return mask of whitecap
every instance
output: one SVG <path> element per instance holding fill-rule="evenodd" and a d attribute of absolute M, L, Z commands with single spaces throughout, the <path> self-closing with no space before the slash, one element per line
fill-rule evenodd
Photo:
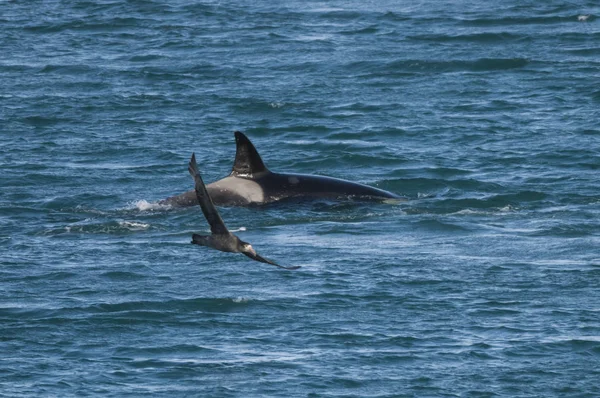
<path fill-rule="evenodd" d="M 247 303 L 250 299 L 242 297 L 237 297 L 232 299 L 232 301 L 235 303 Z"/>
<path fill-rule="evenodd" d="M 118 222 L 119 226 L 120 226 L 132 231 L 143 230 L 150 228 L 150 224 L 137 222 L 125 221 L 120 221 Z"/>

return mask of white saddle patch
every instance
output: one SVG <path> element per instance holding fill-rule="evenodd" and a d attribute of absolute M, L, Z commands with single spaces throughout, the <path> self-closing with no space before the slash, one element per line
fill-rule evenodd
<path fill-rule="evenodd" d="M 264 192 L 261 186 L 257 183 L 251 180 L 237 177 L 228 177 L 210 184 L 212 189 L 216 189 L 222 192 L 227 192 L 237 196 L 245 198 L 250 203 L 262 203 L 264 200 Z"/>

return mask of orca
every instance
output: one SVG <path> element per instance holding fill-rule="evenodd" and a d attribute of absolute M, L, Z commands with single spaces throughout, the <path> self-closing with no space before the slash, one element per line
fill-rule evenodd
<path fill-rule="evenodd" d="M 383 201 L 388 200 L 401 201 L 407 199 L 391 192 L 362 184 L 331 177 L 312 175 L 271 172 L 265 165 L 258 152 L 246 135 L 239 131 L 235 131 L 236 149 L 236 155 L 232 170 L 228 176 L 205 186 L 214 204 L 218 206 L 248 206 L 268 204 L 290 198 L 344 200 L 350 199 Z M 175 207 L 195 206 L 199 204 L 196 192 L 193 190 L 158 201 L 159 205 L 169 205 Z"/>

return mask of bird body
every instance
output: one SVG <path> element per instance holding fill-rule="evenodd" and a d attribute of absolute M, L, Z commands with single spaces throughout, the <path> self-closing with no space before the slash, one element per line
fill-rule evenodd
<path fill-rule="evenodd" d="M 257 261 L 270 264 L 278 267 L 291 270 L 300 267 L 286 267 L 279 265 L 272 261 L 261 257 L 249 243 L 243 241 L 229 231 L 225 225 L 208 192 L 200 174 L 194 154 L 192 154 L 188 169 L 195 182 L 194 188 L 198 202 L 206 219 L 210 225 L 211 231 L 211 235 L 205 235 L 193 234 L 191 243 L 212 248 L 226 252 L 241 253 Z"/>

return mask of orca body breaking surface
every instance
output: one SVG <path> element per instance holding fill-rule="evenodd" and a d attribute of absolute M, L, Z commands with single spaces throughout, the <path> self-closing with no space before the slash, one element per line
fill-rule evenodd
<path fill-rule="evenodd" d="M 243 133 L 235 131 L 236 145 L 236 155 L 231 175 L 207 185 L 206 188 L 214 204 L 218 206 L 246 206 L 267 204 L 290 198 L 316 198 L 335 199 L 384 200 L 389 199 L 404 200 L 405 198 L 390 192 L 362 184 L 336 178 L 323 176 L 287 173 L 275 173 L 267 169 L 253 144 Z M 175 206 L 191 206 L 199 204 L 194 190 L 159 201 L 159 204 Z"/>

